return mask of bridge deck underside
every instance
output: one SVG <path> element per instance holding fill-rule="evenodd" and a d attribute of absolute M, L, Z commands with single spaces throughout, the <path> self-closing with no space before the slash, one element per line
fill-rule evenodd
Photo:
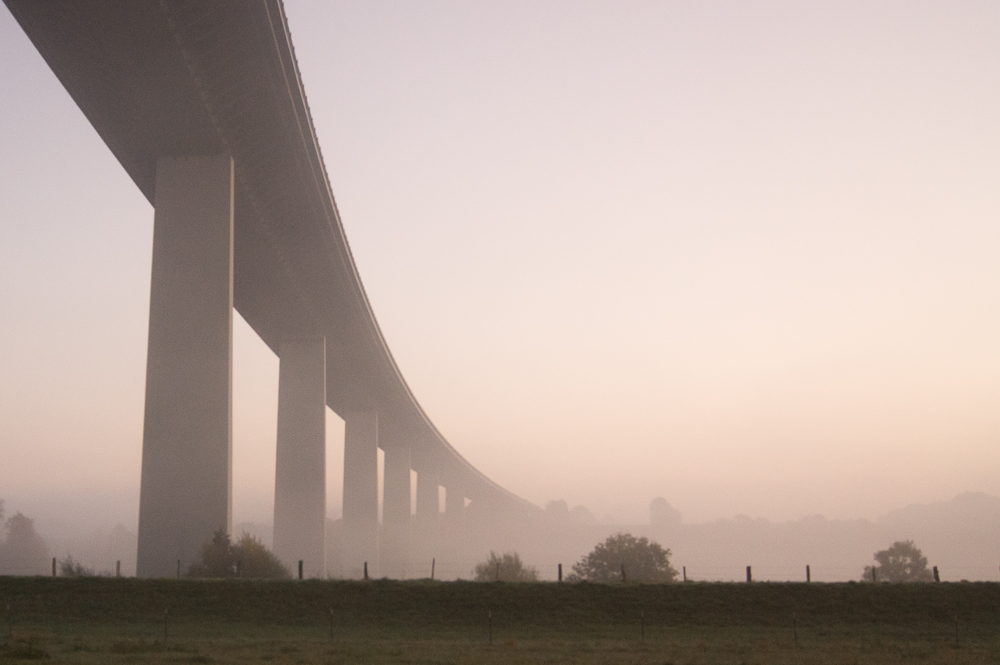
<path fill-rule="evenodd" d="M 459 481 L 468 498 L 500 508 L 533 510 L 533 506 L 497 485 L 469 464 L 439 433 L 409 390 L 380 332 L 354 264 L 329 184 L 279 0 L 248 2 L 104 2 L 5 0 L 18 22 L 146 198 L 153 202 L 157 159 L 162 156 L 232 154 L 235 167 L 234 222 L 234 306 L 276 354 L 286 337 L 323 336 L 327 341 L 327 404 L 338 414 L 375 410 L 388 441 L 406 441 L 411 448 L 413 469 L 431 468 Z"/>

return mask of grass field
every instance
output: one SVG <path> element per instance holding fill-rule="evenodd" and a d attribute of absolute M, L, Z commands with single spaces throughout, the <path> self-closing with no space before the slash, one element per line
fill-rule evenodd
<path fill-rule="evenodd" d="M 1000 585 L 989 583 L 899 585 L 885 584 L 724 584 L 702 583 L 660 585 L 522 584 L 410 581 L 343 582 L 151 580 L 103 578 L 0 578 L 0 662 L 45 661 L 73 663 L 577 663 L 697 664 L 722 663 L 1000 663 Z"/>

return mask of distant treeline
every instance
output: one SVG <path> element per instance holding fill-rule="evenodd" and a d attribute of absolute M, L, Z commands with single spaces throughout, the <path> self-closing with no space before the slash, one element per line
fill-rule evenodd
<path fill-rule="evenodd" d="M 48 546 L 43 538 L 36 532 L 33 520 L 19 512 L 7 517 L 4 502 L 0 498 L 0 575 L 34 575 L 45 574 L 49 568 L 51 559 Z"/>

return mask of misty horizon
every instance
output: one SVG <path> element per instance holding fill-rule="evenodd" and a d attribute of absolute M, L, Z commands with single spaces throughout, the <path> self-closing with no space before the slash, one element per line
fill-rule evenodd
<path fill-rule="evenodd" d="M 597 518 L 589 508 L 582 520 L 576 508 L 559 501 L 548 502 L 540 519 L 538 536 L 520 537 L 525 546 L 509 548 L 520 553 L 528 564 L 538 568 L 542 580 L 554 580 L 557 563 L 567 569 L 607 535 L 625 532 L 645 536 L 671 550 L 671 561 L 679 571 L 684 567 L 690 581 L 741 581 L 745 565 L 752 565 L 758 581 L 802 581 L 805 565 L 810 565 L 814 582 L 841 582 L 861 579 L 862 567 L 870 564 L 872 554 L 898 540 L 913 540 L 935 566 L 939 564 L 943 581 L 973 581 L 1000 580 L 996 559 L 1000 546 L 1000 497 L 977 493 L 964 493 L 946 501 L 902 506 L 874 519 L 831 520 L 821 515 L 806 515 L 794 520 L 776 521 L 740 514 L 703 522 L 689 522 L 669 504 L 667 515 L 653 516 L 649 505 L 644 520 L 610 522 Z M 117 559 L 122 562 L 122 574 L 134 574 L 137 508 L 132 519 L 113 523 L 98 516 L 110 514 L 97 509 L 99 502 L 81 502 L 72 520 L 61 520 L 45 513 L 32 513 L 32 503 L 5 502 L 8 517 L 18 511 L 33 519 L 51 554 L 61 560 L 69 557 L 100 574 L 110 574 Z M 488 551 L 473 547 L 456 554 L 444 549 L 437 553 L 439 579 L 470 578 L 473 564 L 486 558 Z M 234 519 L 234 537 L 248 532 L 270 548 L 272 523 L 262 519 Z M 411 555 L 409 577 L 428 577 Z M 333 539 L 339 517 L 331 517 L 328 538 Z M 331 540 L 330 561 L 336 562 L 335 543 Z M 329 575 L 339 578 L 344 572 L 336 568 Z"/>

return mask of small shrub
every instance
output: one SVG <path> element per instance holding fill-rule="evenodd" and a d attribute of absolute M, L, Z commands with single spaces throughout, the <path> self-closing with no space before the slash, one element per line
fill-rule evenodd
<path fill-rule="evenodd" d="M 480 582 L 498 581 L 511 582 L 531 582 L 538 581 L 538 573 L 536 568 L 531 566 L 525 566 L 516 552 L 508 552 L 500 556 L 491 551 L 489 557 L 486 561 L 476 564 L 473 572 L 475 581 Z"/>
<path fill-rule="evenodd" d="M 233 577 L 256 578 L 288 578 L 290 575 L 288 570 L 273 553 L 268 550 L 260 540 L 245 532 L 234 546 L 225 530 L 220 529 L 213 536 L 212 540 L 202 545 L 201 562 L 192 564 L 186 574 L 190 577 L 207 577 L 224 578 Z"/>
<path fill-rule="evenodd" d="M 244 532 L 237 544 L 232 547 L 233 555 L 239 575 L 246 578 L 287 578 L 291 575 L 288 570 L 274 554 L 267 549 L 261 541 L 248 533 Z"/>
<path fill-rule="evenodd" d="M 91 577 L 95 575 L 95 571 L 93 569 L 86 567 L 81 563 L 73 559 L 70 554 L 66 558 L 58 562 L 60 575 L 66 577 Z"/>

